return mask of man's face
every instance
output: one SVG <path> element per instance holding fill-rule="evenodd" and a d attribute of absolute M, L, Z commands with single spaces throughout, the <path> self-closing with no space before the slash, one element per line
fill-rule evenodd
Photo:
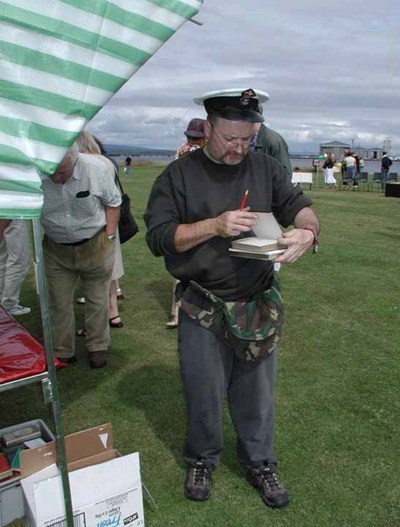
<path fill-rule="evenodd" d="M 205 130 L 207 141 L 207 148 L 213 159 L 221 163 L 228 165 L 236 165 L 241 162 L 248 152 L 252 135 L 255 133 L 255 124 L 241 121 L 232 121 L 224 119 L 218 117 L 213 123 L 206 121 Z"/>
<path fill-rule="evenodd" d="M 51 176 L 52 182 L 59 184 L 63 184 L 72 176 L 76 162 L 76 159 L 70 156 L 65 156 L 58 166 L 56 172 Z"/>

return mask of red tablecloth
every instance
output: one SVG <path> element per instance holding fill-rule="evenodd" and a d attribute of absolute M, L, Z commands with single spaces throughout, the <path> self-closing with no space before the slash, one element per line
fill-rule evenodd
<path fill-rule="evenodd" d="M 36 341 L 23 326 L 22 326 L 0 306 L 0 383 L 4 383 L 24 378 L 47 371 L 45 352 L 43 346 Z M 64 366 L 56 358 L 55 363 L 56 367 Z"/>

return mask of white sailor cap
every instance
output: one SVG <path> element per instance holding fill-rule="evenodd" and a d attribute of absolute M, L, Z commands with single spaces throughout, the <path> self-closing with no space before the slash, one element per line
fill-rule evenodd
<path fill-rule="evenodd" d="M 259 90 L 236 88 L 208 92 L 194 99 L 195 104 L 203 104 L 208 114 L 213 114 L 228 120 L 254 122 L 263 122 L 264 119 L 262 115 L 261 104 L 269 99 L 269 95 L 265 92 Z"/>

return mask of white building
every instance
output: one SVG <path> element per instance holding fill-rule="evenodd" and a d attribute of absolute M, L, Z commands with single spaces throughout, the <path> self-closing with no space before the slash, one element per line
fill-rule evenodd
<path fill-rule="evenodd" d="M 359 156 L 367 160 L 380 160 L 382 157 L 384 149 L 377 147 L 369 147 L 353 146 L 349 144 L 338 141 L 333 141 L 321 144 L 320 145 L 320 154 L 324 155 L 330 153 L 334 155 L 337 160 L 341 160 L 344 156 L 345 152 L 350 151 Z"/>

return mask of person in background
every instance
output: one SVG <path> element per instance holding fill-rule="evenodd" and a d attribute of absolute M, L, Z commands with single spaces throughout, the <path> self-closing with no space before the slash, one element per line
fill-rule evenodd
<path fill-rule="evenodd" d="M 292 173 L 292 167 L 290 159 L 288 146 L 284 138 L 276 131 L 268 127 L 263 123 L 256 125 L 257 134 L 255 150 L 271 156 L 281 163 L 284 167 L 288 175 L 291 177 Z M 263 114 L 263 107 L 260 103 L 259 108 L 260 113 Z"/>
<path fill-rule="evenodd" d="M 109 317 L 109 292 L 115 257 L 115 242 L 120 212 L 121 196 L 111 175 L 111 169 L 100 156 L 79 153 L 78 147 L 75 143 L 67 152 L 53 175 L 45 179 L 42 184 L 44 197 L 41 222 L 44 230 L 43 247 L 45 270 L 49 288 L 49 305 L 55 356 L 64 363 L 76 363 L 75 346 L 75 324 L 73 304 L 74 289 L 79 278 L 86 299 L 85 310 L 86 343 L 89 353 L 89 364 L 91 368 L 102 368 L 108 365 L 110 336 Z"/>
<path fill-rule="evenodd" d="M 353 188 L 358 188 L 358 181 L 360 177 L 361 168 L 360 167 L 360 157 L 356 154 L 354 153 L 352 154 L 356 162 L 356 169 L 355 176 L 353 184 Z"/>
<path fill-rule="evenodd" d="M 119 166 L 116 160 L 108 154 L 102 142 L 95 136 L 93 136 L 94 141 L 96 142 L 100 149 L 101 154 L 107 158 L 114 166 L 116 172 L 119 176 Z M 120 287 L 119 280 L 117 277 L 116 282 L 116 297 L 118 301 L 125 300 L 125 296 Z M 122 267 L 122 276 L 125 273 Z M 122 251 L 121 253 L 121 266 L 122 264 Z M 120 265 L 117 260 L 116 267 Z M 118 274 L 117 272 L 113 274 Z"/>
<path fill-rule="evenodd" d="M 283 507 L 289 503 L 288 491 L 277 476 L 277 458 L 273 448 L 274 426 L 274 387 L 278 344 L 283 320 L 283 305 L 278 281 L 271 261 L 232 257 L 229 252 L 232 239 L 249 235 L 258 218 L 257 212 L 272 212 L 283 227 L 293 224 L 295 228 L 283 234 L 278 243 L 288 249 L 276 259 L 281 263 L 293 263 L 317 243 L 319 224 L 317 217 L 310 207 L 312 203 L 299 186 L 294 187 L 285 167 L 270 156 L 248 150 L 256 123 L 264 121 L 257 107 L 266 94 L 250 89 L 240 92 L 234 89 L 208 93 L 194 100 L 204 105 L 208 115 L 205 126 L 206 146 L 172 162 L 156 180 L 152 187 L 144 217 L 147 228 L 146 241 L 154 256 L 164 256 L 167 270 L 181 281 L 178 293 L 180 308 L 178 349 L 188 415 L 188 426 L 183 456 L 188 465 L 184 488 L 186 498 L 202 502 L 211 496 L 212 474 L 218 463 L 222 447 L 222 414 L 226 395 L 237 436 L 237 454 L 239 463 L 249 483 L 258 489 L 265 504 L 272 507 Z M 248 205 L 241 207 L 246 194 Z"/>
<path fill-rule="evenodd" d="M 351 151 L 347 151 L 343 160 L 344 172 L 343 183 L 342 181 L 343 186 L 347 186 L 349 182 L 353 182 L 353 187 L 357 187 L 358 185 L 356 181 L 356 159 Z"/>
<path fill-rule="evenodd" d="M 257 151 L 271 156 L 283 165 L 289 177 L 292 178 L 292 166 L 290 160 L 288 145 L 283 137 L 277 132 L 266 126 L 265 123 L 255 123 L 255 132 L 251 139 L 249 150 L 252 151 Z M 275 272 L 279 272 L 281 265 L 279 262 L 274 262 L 274 268 Z M 258 110 L 261 115 L 263 115 L 263 105 L 259 102 Z M 270 98 L 266 93 L 266 101 Z M 295 171 L 300 171 L 299 167 L 296 167 Z"/>
<path fill-rule="evenodd" d="M 392 164 L 392 159 L 388 156 L 386 151 L 383 151 L 383 154 L 381 160 L 381 187 L 382 191 L 385 191 L 389 171 Z"/>
<path fill-rule="evenodd" d="M 117 228 L 115 242 L 115 259 L 109 293 L 109 323 L 111 328 L 123 328 L 123 323 L 119 314 L 118 303 L 118 281 L 124 274 L 124 270 L 122 256 L 121 245 L 119 241 L 118 229 Z M 87 131 L 83 131 L 78 137 L 76 142 L 81 153 L 100 155 L 102 160 L 107 163 L 110 170 L 110 174 L 113 179 L 115 178 L 115 171 L 118 170 L 118 166 L 114 160 L 102 153 L 102 147 L 104 153 L 104 147 L 100 141 Z M 85 336 L 85 331 L 81 329 L 76 333 L 80 336 Z"/>
<path fill-rule="evenodd" d="M 30 248 L 28 232 L 28 224 L 26 220 L 2 220 L 2 228 L 0 234 L 0 304 L 5 309 L 13 316 L 19 316 L 31 313 L 31 308 L 20 305 L 20 293 L 21 287 L 29 269 L 30 255 Z"/>
<path fill-rule="evenodd" d="M 325 159 L 323 164 L 324 174 L 324 181 L 326 185 L 335 185 L 336 187 L 337 183 L 336 180 L 333 174 L 334 173 L 335 161 L 333 154 L 329 153 L 328 153 Z"/>
<path fill-rule="evenodd" d="M 131 171 L 131 164 L 132 160 L 130 156 L 127 156 L 125 160 L 125 162 L 124 173 L 128 176 L 130 175 Z"/>
<path fill-rule="evenodd" d="M 175 160 L 199 148 L 203 148 L 205 143 L 204 126 L 204 120 L 200 118 L 193 118 L 189 123 L 185 132 L 184 133 L 187 139 L 177 150 L 175 156 Z"/>
<path fill-rule="evenodd" d="M 117 174 L 119 175 L 119 166 L 115 159 L 107 154 L 107 152 L 103 144 L 100 140 L 99 138 L 94 135 L 93 138 L 99 146 L 102 157 L 103 156 L 107 158 L 113 164 Z M 125 300 L 125 296 L 121 289 L 118 277 L 115 281 L 117 288 L 117 300 Z M 120 276 L 123 276 L 124 272 L 123 267 L 122 269 L 122 275 Z M 121 265 L 122 263 L 122 251 L 121 253 Z M 116 265 L 118 266 L 119 264 L 117 261 Z M 113 274 L 117 274 L 119 273 L 115 273 Z"/>
<path fill-rule="evenodd" d="M 205 146 L 204 120 L 200 118 L 194 118 L 189 123 L 185 132 L 184 133 L 187 139 L 188 140 L 177 149 L 175 156 L 176 159 Z M 173 329 L 178 327 L 179 319 L 178 312 L 179 312 L 175 297 L 176 288 L 179 282 L 178 280 L 174 280 L 173 283 L 172 302 L 171 307 L 171 319 L 166 324 L 166 329 Z"/>

